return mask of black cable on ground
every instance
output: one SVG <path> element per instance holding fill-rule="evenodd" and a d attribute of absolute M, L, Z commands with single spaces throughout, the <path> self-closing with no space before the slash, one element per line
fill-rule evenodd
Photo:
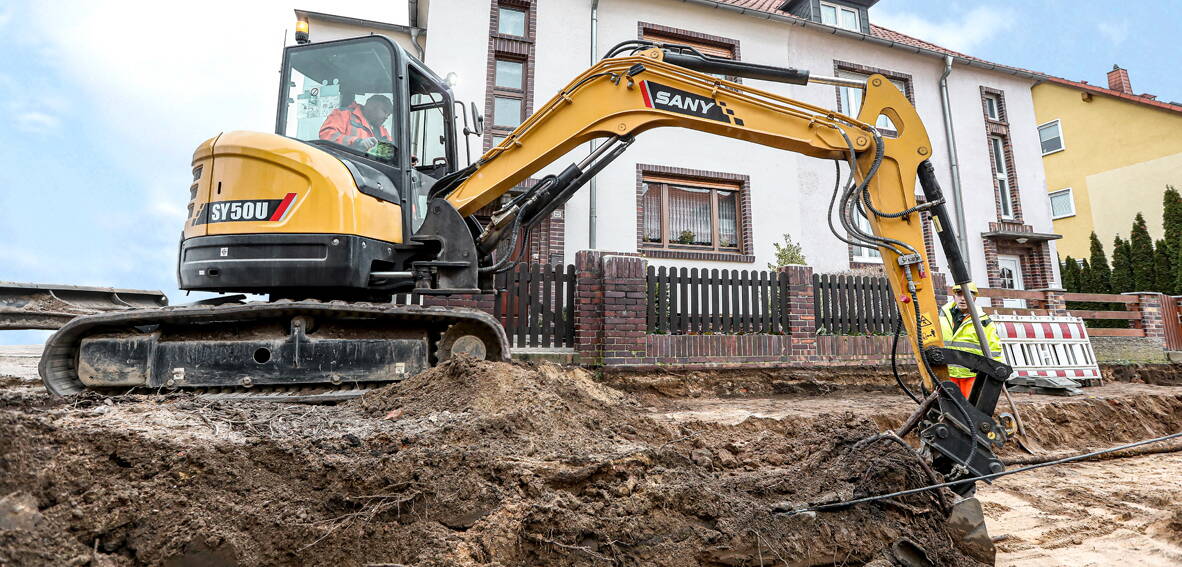
<path fill-rule="evenodd" d="M 790 510 L 774 510 L 774 512 L 789 516 L 807 512 L 827 511 L 845 508 L 853 505 L 913 494 L 973 482 L 992 479 L 1046 467 L 1064 464 L 1087 459 L 1114 452 L 1182 437 L 1182 431 L 1173 434 L 1065 458 L 1043 463 L 1039 463 L 1016 469 L 953 481 L 930 485 L 918 488 L 890 493 Z"/>

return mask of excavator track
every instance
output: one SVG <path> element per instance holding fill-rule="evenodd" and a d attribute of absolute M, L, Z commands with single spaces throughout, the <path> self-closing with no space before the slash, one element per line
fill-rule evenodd
<path fill-rule="evenodd" d="M 409 305 L 282 300 L 273 302 L 169 307 L 80 316 L 70 321 L 48 340 L 38 369 L 48 391 L 63 396 L 89 391 L 110 394 L 188 391 L 212 398 L 290 401 L 334 401 L 359 396 L 368 390 L 409 377 L 451 357 L 446 344 L 467 345 L 463 352 L 502 362 L 509 359 L 509 346 L 504 330 L 493 316 L 479 310 Z M 455 329 L 463 329 L 463 336 L 456 340 Z"/>

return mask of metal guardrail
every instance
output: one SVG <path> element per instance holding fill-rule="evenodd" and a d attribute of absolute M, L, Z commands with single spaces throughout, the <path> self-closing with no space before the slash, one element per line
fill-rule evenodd
<path fill-rule="evenodd" d="M 0 330 L 22 330 L 31 329 L 54 330 L 60 328 L 75 317 L 94 313 L 166 306 L 169 300 L 162 291 L 139 290 L 104 287 L 19 283 L 21 282 L 0 282 Z"/>

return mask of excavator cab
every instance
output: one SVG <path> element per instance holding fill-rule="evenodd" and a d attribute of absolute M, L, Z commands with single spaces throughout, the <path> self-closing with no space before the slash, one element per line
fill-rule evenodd
<path fill-rule="evenodd" d="M 275 133 L 311 144 L 339 158 L 349 169 L 362 193 L 402 205 L 403 225 L 408 228 L 405 238 L 418 229 L 425 215 L 427 195 L 436 181 L 456 168 L 454 101 L 450 88 L 426 66 L 385 37 L 371 36 L 285 48 Z"/>
<path fill-rule="evenodd" d="M 179 252 L 178 279 L 182 290 L 268 294 L 272 298 L 368 299 L 388 301 L 391 293 L 410 291 L 412 282 L 402 273 L 425 246 L 414 241 L 426 218 L 428 196 L 439 180 L 457 170 L 456 105 L 448 84 L 391 40 L 378 35 L 287 47 L 284 51 L 274 133 L 230 131 L 204 142 L 194 154 L 190 210 Z"/>

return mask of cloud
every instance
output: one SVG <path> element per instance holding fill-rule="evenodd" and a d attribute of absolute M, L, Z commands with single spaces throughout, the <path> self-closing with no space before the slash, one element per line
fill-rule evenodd
<path fill-rule="evenodd" d="M 1097 23 L 1097 28 L 1101 35 L 1108 39 L 1112 44 L 1117 45 L 1123 43 L 1128 38 L 1130 23 L 1126 20 L 1118 23 L 1107 21 Z"/>
<path fill-rule="evenodd" d="M 14 122 L 18 128 L 24 131 L 37 134 L 43 134 L 57 129 L 60 124 L 60 119 L 56 116 L 37 111 L 27 111 L 16 114 L 14 118 Z"/>
<path fill-rule="evenodd" d="M 405 23 L 406 4 L 333 0 L 289 0 L 258 2 L 207 0 L 201 10 L 177 12 L 169 3 L 128 0 L 116 8 L 87 0 L 63 0 L 8 4 L 0 0 L 0 53 L 19 52 L 20 58 L 0 58 L 0 130 L 29 138 L 28 130 L 69 134 L 69 143 L 55 144 L 53 158 L 18 161 L 0 156 L 0 186 L 43 177 L 37 168 L 52 165 L 52 186 L 41 198 L 70 204 L 66 215 L 54 214 L 26 193 L 0 191 L 0 275 L 0 279 L 162 289 L 174 297 L 177 242 L 186 214 L 192 150 L 200 143 L 224 130 L 272 131 L 277 81 L 285 31 L 291 44 L 295 7 L 395 23 Z M 25 154 L 39 156 L 30 143 Z"/>
<path fill-rule="evenodd" d="M 994 6 L 986 7 L 981 6 L 964 13 L 947 18 L 937 20 L 915 13 L 902 13 L 886 11 L 880 8 L 874 12 L 874 23 L 962 53 L 970 53 L 974 50 L 1011 26 L 1015 18 L 1011 10 Z"/>

